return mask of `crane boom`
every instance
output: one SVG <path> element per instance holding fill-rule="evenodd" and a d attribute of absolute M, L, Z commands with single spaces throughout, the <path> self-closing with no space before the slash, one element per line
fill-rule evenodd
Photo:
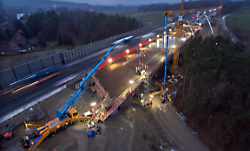
<path fill-rule="evenodd" d="M 67 113 L 69 109 L 73 106 L 79 101 L 80 97 L 84 92 L 88 81 L 95 75 L 100 67 L 107 59 L 110 55 L 110 54 L 113 50 L 115 46 L 115 45 L 111 47 L 110 48 L 105 54 L 95 67 L 88 73 L 86 77 L 82 78 L 81 82 L 80 83 L 80 87 L 69 99 L 64 105 L 62 109 L 58 111 L 56 117 L 60 119 L 61 120 L 67 117 Z"/>
<path fill-rule="evenodd" d="M 166 90 L 167 84 L 167 75 L 168 77 L 167 73 L 168 59 L 168 47 L 169 43 L 168 39 L 169 41 L 168 36 L 168 17 L 170 14 L 167 10 L 165 13 L 163 27 L 163 49 L 165 48 L 164 52 L 165 56 L 164 71 L 163 87 L 164 90 Z M 163 102 L 166 102 L 167 98 L 167 96 L 165 92 L 164 91 L 163 98 Z M 166 35 L 166 40 L 165 38 Z"/>
<path fill-rule="evenodd" d="M 30 131 L 31 129 L 31 133 L 27 133 L 24 139 L 24 146 L 29 147 L 29 150 L 35 150 L 37 146 L 41 144 L 48 136 L 57 131 L 61 128 L 72 124 L 78 121 L 84 122 L 86 120 L 92 119 L 90 118 L 85 116 L 79 115 L 77 111 L 74 107 L 78 101 L 79 101 L 81 96 L 85 91 L 87 86 L 87 82 L 97 73 L 101 66 L 108 58 L 115 47 L 121 43 L 123 43 L 129 40 L 130 39 L 126 38 L 112 45 L 104 55 L 102 58 L 89 73 L 85 77 L 81 79 L 79 88 L 67 101 L 61 110 L 60 108 L 56 115 L 56 118 L 47 122 L 43 125 L 42 126 L 30 125 L 25 124 L 25 127 Z M 29 129 L 31 128 L 29 127 L 34 126 L 34 128 Z"/>

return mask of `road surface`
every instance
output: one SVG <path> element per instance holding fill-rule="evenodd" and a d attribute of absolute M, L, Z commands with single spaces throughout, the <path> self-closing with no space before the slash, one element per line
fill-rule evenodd
<path fill-rule="evenodd" d="M 129 150 L 133 151 L 146 150 L 164 150 L 172 148 L 176 148 L 177 150 L 188 151 L 198 150 L 201 151 L 207 151 L 208 149 L 199 141 L 197 137 L 192 134 L 192 130 L 188 129 L 184 122 L 180 121 L 174 109 L 170 106 L 163 108 L 146 109 L 133 102 L 133 99 L 129 99 L 126 103 L 122 105 L 122 110 L 118 114 L 114 114 L 102 125 L 103 133 L 102 135 L 98 136 L 93 140 L 86 137 L 86 133 L 82 129 L 81 124 L 77 124 L 51 138 L 47 141 L 44 142 L 38 150 L 108 150 Z M 119 61 L 109 65 L 103 70 L 97 74 L 97 76 L 104 87 L 110 94 L 112 98 L 116 97 L 129 87 L 130 85 L 128 81 L 135 76 L 135 67 L 138 63 L 137 59 L 138 55 L 131 55 L 130 57 Z M 146 53 L 145 59 L 145 63 L 149 65 L 150 68 L 161 64 L 161 60 L 162 54 L 161 49 L 154 44 L 151 48 L 144 48 Z M 39 88 L 39 93 L 42 93 L 42 90 L 47 91 L 58 86 L 55 84 L 63 78 L 57 77 L 48 82 L 40 85 L 44 87 Z M 33 100 L 31 96 L 25 96 L 34 90 L 20 94 L 12 96 L 11 104 L 16 103 L 20 100 L 26 100 L 27 97 L 27 103 Z M 46 105 L 49 108 L 55 108 L 62 105 L 71 93 L 67 93 L 67 98 L 63 93 L 59 93 L 62 95 L 54 100 L 55 106 L 51 103 Z M 66 77 L 72 76 L 75 70 L 79 72 L 79 69 L 87 68 L 93 63 L 87 64 L 85 68 L 84 64 L 71 68 L 72 72 L 68 71 L 62 75 Z M 84 107 L 85 106 L 92 101 L 82 97 L 80 101 Z M 6 109 L 10 110 L 14 109 L 20 105 L 17 104 Z M 181 46 L 181 43 L 174 44 L 173 42 L 171 45 Z M 64 101 L 57 104 L 56 99 Z M 36 92 L 30 95 L 37 95 Z M 78 103 L 77 107 L 81 107 Z M 53 116 L 54 112 L 49 116 Z M 161 102 L 159 98 L 158 103 Z"/>
<path fill-rule="evenodd" d="M 0 110 L 0 124 L 10 115 L 18 110 L 18 109 L 23 108 L 26 106 L 34 103 L 34 100 L 40 99 L 41 97 L 45 97 L 48 93 L 53 91 L 61 87 L 76 77 L 76 76 L 89 70 L 97 63 L 103 54 L 108 48 L 107 48 L 95 54 L 90 56 L 66 65 L 64 70 L 60 72 L 60 74 L 54 77 L 53 78 L 43 82 L 40 84 L 35 85 L 28 88 L 17 91 L 10 91 L 9 93 L 5 94 L 0 94 L 1 102 L 0 100 L 0 105 L 5 107 Z M 37 81 L 30 81 L 30 82 L 22 86 L 24 87 Z"/>
<path fill-rule="evenodd" d="M 229 30 L 228 26 L 226 24 L 226 18 L 230 15 L 228 14 L 229 15 L 224 15 L 222 18 L 221 23 L 222 21 L 222 26 L 226 32 L 227 32 L 230 37 L 232 42 L 235 43 L 239 42 L 239 40 L 231 30 Z"/>

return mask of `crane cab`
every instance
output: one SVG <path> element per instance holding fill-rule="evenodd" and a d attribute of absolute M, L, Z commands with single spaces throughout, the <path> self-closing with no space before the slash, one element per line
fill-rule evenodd
<path fill-rule="evenodd" d="M 68 111 L 68 115 L 70 118 L 74 118 L 78 116 L 78 110 L 77 112 L 76 108 L 70 108 L 69 113 Z"/>

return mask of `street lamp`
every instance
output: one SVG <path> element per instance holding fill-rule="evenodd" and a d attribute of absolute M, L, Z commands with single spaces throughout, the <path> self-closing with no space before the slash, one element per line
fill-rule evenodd
<path fill-rule="evenodd" d="M 95 102 L 91 102 L 90 105 L 92 107 L 96 106 L 97 103 Z"/>
<path fill-rule="evenodd" d="M 134 84 L 135 81 L 133 80 L 129 80 L 129 84 L 132 84 L 130 85 Z"/>
<path fill-rule="evenodd" d="M 131 87 L 129 87 L 129 93 L 132 93 L 132 85 L 136 82 L 133 80 L 129 80 L 129 85 L 130 83 Z"/>
<path fill-rule="evenodd" d="M 108 63 L 112 63 L 113 61 L 113 59 L 112 58 L 108 58 Z"/>
<path fill-rule="evenodd" d="M 181 41 L 185 42 L 187 39 L 188 38 L 183 37 L 182 36 Z"/>
<path fill-rule="evenodd" d="M 143 46 L 142 43 L 139 43 L 139 47 L 141 48 Z"/>
<path fill-rule="evenodd" d="M 161 59 L 162 64 L 165 60 L 165 56 L 162 56 Z"/>
<path fill-rule="evenodd" d="M 175 44 L 170 47 L 174 49 L 177 47 L 177 46 Z"/>
<path fill-rule="evenodd" d="M 125 54 L 127 54 L 131 53 L 130 52 L 129 48 L 128 50 L 127 48 L 125 52 L 127 53 Z"/>

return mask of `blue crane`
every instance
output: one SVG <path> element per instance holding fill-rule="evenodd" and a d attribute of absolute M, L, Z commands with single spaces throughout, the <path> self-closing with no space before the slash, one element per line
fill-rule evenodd
<path fill-rule="evenodd" d="M 73 123 L 77 120 L 81 120 L 85 119 L 85 117 L 76 115 L 73 114 L 77 112 L 73 108 L 80 99 L 81 95 L 85 92 L 87 85 L 88 81 L 97 73 L 100 67 L 108 58 L 113 50 L 116 46 L 129 40 L 130 39 L 123 39 L 117 43 L 112 45 L 102 58 L 92 70 L 85 77 L 81 79 L 80 84 L 80 88 L 76 91 L 73 94 L 67 101 L 61 110 L 60 108 L 56 115 L 56 118 L 52 120 L 47 122 L 46 124 L 42 125 L 35 126 L 34 124 L 25 124 L 25 128 L 32 129 L 32 133 L 25 136 L 24 142 L 24 146 L 29 147 L 29 150 L 35 150 L 37 146 L 41 144 L 50 134 L 54 133 L 59 129 Z"/>
<path fill-rule="evenodd" d="M 80 99 L 81 96 L 84 92 L 86 88 L 88 81 L 96 74 L 100 67 L 108 58 L 115 47 L 116 46 L 127 41 L 127 39 L 123 39 L 121 40 L 115 44 L 112 45 L 102 58 L 94 68 L 88 73 L 86 77 L 82 78 L 81 82 L 80 83 L 80 87 L 69 99 L 64 105 L 62 109 L 57 112 L 56 117 L 62 120 L 66 118 L 67 118 L 67 114 L 69 109 L 75 105 Z"/>
<path fill-rule="evenodd" d="M 168 29 L 167 31 L 168 27 L 167 29 L 168 23 L 168 17 L 166 13 L 164 17 L 163 30 L 163 46 L 165 57 L 164 72 L 163 87 L 165 91 L 167 87 L 167 74 L 168 58 Z M 163 102 L 166 102 L 167 98 L 167 95 L 164 91 Z M 165 33 L 166 35 L 166 41 L 165 38 Z"/>
<path fill-rule="evenodd" d="M 80 83 L 80 87 L 69 99 L 64 105 L 62 109 L 58 111 L 56 117 L 60 119 L 63 119 L 67 117 L 67 113 L 69 109 L 73 106 L 79 101 L 80 97 L 84 92 L 86 88 L 87 83 L 97 72 L 99 68 L 106 60 L 110 55 L 114 48 L 114 46 L 112 46 L 106 53 L 103 57 L 93 69 L 88 73 L 86 77 L 82 78 L 81 82 Z"/>

